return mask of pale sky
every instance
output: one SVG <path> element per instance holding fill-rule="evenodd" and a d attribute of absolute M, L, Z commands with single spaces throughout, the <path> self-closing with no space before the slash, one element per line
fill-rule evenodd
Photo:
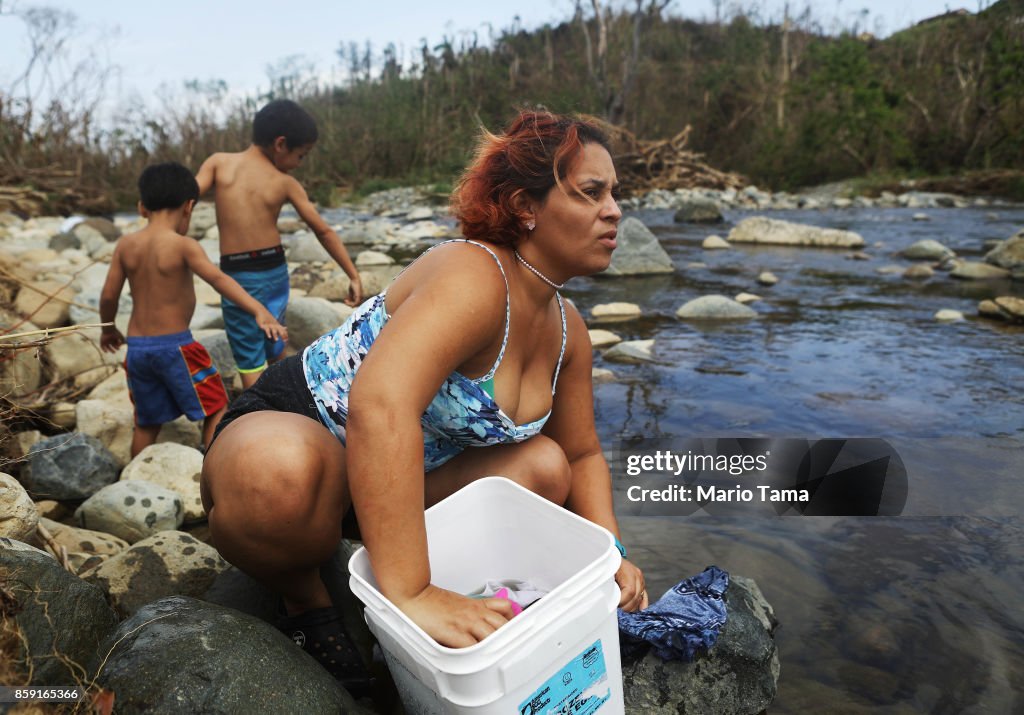
<path fill-rule="evenodd" d="M 568 19 L 575 4 L 570 0 L 516 0 L 513 4 L 477 0 L 451 0 L 442 3 L 402 0 L 353 1 L 349 0 L 304 0 L 297 2 L 254 0 L 224 2 L 197 0 L 0 0 L 0 89 L 7 89 L 25 67 L 30 51 L 23 23 L 10 15 L 11 9 L 46 6 L 67 10 L 77 15 L 77 30 L 68 45 L 72 59 L 93 51 L 107 65 L 117 69 L 106 93 L 116 102 L 153 102 L 161 82 L 177 91 L 186 80 L 225 80 L 233 93 L 249 93 L 268 87 L 268 67 L 289 56 L 299 55 L 323 77 L 339 77 L 343 66 L 335 52 L 342 43 L 371 41 L 376 55 L 391 41 L 408 57 L 424 36 L 433 47 L 446 35 L 455 39 L 475 31 L 486 44 L 490 26 L 497 32 L 512 25 L 516 16 L 525 30 Z M 851 26 L 864 8 L 869 12 L 858 26 L 882 36 L 956 7 L 974 11 L 991 0 L 967 0 L 961 3 L 944 0 L 790 0 L 793 15 L 809 4 L 825 29 Z M 673 0 L 666 13 L 697 19 L 714 18 L 714 0 Z M 763 18 L 780 18 L 785 0 L 720 1 L 723 15 L 738 5 L 757 9 Z M 628 0 L 604 0 L 619 5 Z"/>

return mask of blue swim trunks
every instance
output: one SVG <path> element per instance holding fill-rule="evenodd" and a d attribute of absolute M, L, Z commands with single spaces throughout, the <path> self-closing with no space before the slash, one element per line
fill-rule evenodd
<path fill-rule="evenodd" d="M 222 301 L 222 309 L 225 327 L 231 350 L 239 371 L 243 373 L 258 372 L 266 368 L 268 361 L 275 359 L 283 352 L 285 345 L 283 340 L 269 340 L 257 324 L 253 316 L 225 297 Z M 254 298 L 264 305 L 282 325 L 285 321 L 285 315 L 289 294 L 289 276 L 282 250 L 278 264 L 268 268 L 259 266 L 254 270 L 250 269 L 252 262 L 240 262 L 228 263 L 236 256 L 249 254 L 234 254 L 222 257 L 221 262 L 222 268 Z M 244 270 L 237 270 L 244 265 Z"/>
<path fill-rule="evenodd" d="M 127 336 L 127 353 L 125 364 L 130 395 L 135 408 L 135 423 L 140 426 L 152 426 L 169 422 L 184 414 L 191 420 L 198 420 L 213 414 L 227 405 L 228 399 L 221 377 L 204 347 L 194 340 L 189 330 L 180 333 L 157 336 Z"/>

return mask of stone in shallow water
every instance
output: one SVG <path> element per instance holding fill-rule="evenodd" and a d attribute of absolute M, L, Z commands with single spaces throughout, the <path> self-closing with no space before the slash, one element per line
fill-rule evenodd
<path fill-rule="evenodd" d="M 702 243 L 702 248 L 706 250 L 727 249 L 733 248 L 730 244 L 722 238 L 716 235 L 706 237 Z"/>
<path fill-rule="evenodd" d="M 615 303 L 599 304 L 594 306 L 591 310 L 591 316 L 596 320 L 600 322 L 610 322 L 632 320 L 640 317 L 642 313 L 640 306 L 632 303 L 620 302 Z"/>
<path fill-rule="evenodd" d="M 622 338 L 616 334 L 610 331 L 601 329 L 593 329 L 588 331 L 592 347 L 599 348 L 608 347 L 622 341 Z"/>
<path fill-rule="evenodd" d="M 942 322 L 953 322 L 962 321 L 965 319 L 964 315 L 960 311 L 949 309 L 943 309 L 936 312 L 934 315 L 935 320 Z"/>
<path fill-rule="evenodd" d="M 655 361 L 652 353 L 655 340 L 649 340 L 625 341 L 612 346 L 603 356 L 605 360 L 616 362 L 633 363 L 638 363 Z"/>
<path fill-rule="evenodd" d="M 685 319 L 702 320 L 725 320 L 748 319 L 757 317 L 757 312 L 744 304 L 721 295 L 708 295 L 691 300 L 680 307 L 676 312 L 677 317 Z"/>
<path fill-rule="evenodd" d="M 758 276 L 756 280 L 760 284 L 767 286 L 771 286 L 776 284 L 779 282 L 779 278 L 769 271 L 763 271 Z"/>
<path fill-rule="evenodd" d="M 922 260 L 932 260 L 936 261 L 941 260 L 955 256 L 955 252 L 936 240 L 930 239 L 925 239 L 916 242 L 901 252 L 902 256 L 909 259 Z"/>
<path fill-rule="evenodd" d="M 780 667 L 774 632 L 778 624 L 772 609 L 753 580 L 733 575 L 725 599 L 729 615 L 716 643 L 706 655 L 700 656 L 693 662 L 663 661 L 651 654 L 623 658 L 622 667 L 626 712 L 656 715 L 676 715 L 680 713 L 700 713 L 704 715 L 752 715 L 765 711 L 775 698 Z"/>
<path fill-rule="evenodd" d="M 621 221 L 618 229 L 617 248 L 613 253 L 610 267 L 601 275 L 610 276 L 656 274 L 675 272 L 671 259 L 652 232 L 640 221 L 632 216 Z"/>
<path fill-rule="evenodd" d="M 950 273 L 951 277 L 967 280 L 987 280 L 1008 278 L 1011 274 L 1008 270 L 986 263 L 966 261 L 962 261 L 956 265 Z"/>
<path fill-rule="evenodd" d="M 865 245 L 864 239 L 859 235 L 852 232 L 800 224 L 762 217 L 752 217 L 743 220 L 730 231 L 727 239 L 733 243 L 739 242 L 778 245 L 836 248 L 859 248 Z"/>

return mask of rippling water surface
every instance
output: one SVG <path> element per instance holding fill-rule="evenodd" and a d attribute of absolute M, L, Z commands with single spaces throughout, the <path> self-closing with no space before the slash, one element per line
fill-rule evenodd
<path fill-rule="evenodd" d="M 674 225 L 670 211 L 637 214 L 659 237 L 678 269 L 676 275 L 647 278 L 576 279 L 567 293 L 586 315 L 593 304 L 621 300 L 641 304 L 645 318 L 608 327 L 627 339 L 655 339 L 656 364 L 628 365 L 594 362 L 615 372 L 618 381 L 595 388 L 599 431 L 605 444 L 632 437 L 882 437 L 895 446 L 907 468 L 910 489 L 903 517 L 715 517 L 623 518 L 624 539 L 656 594 L 710 563 L 756 579 L 781 623 L 776 635 L 782 666 L 774 713 L 1023 712 L 1024 690 L 1024 485 L 1024 330 L 977 318 L 977 302 L 1000 295 L 1024 295 L 1024 284 L 1005 281 L 960 282 L 941 272 L 920 283 L 875 270 L 886 265 L 911 265 L 897 253 L 918 239 L 935 238 L 971 260 L 981 260 L 985 240 L 1006 238 L 1024 226 L 1024 208 L 926 209 L 931 221 L 912 221 L 912 209 L 774 212 L 771 217 L 856 231 L 866 239 L 869 260 L 852 260 L 844 250 L 740 246 L 728 251 L 702 251 L 700 243 L 709 234 L 726 235 L 731 224 L 751 214 L 729 213 L 726 226 L 704 227 Z M 761 294 L 756 321 L 706 327 L 676 319 L 673 312 L 686 301 L 711 292 L 731 296 L 743 291 Z M 944 307 L 962 311 L 968 320 L 950 325 L 934 321 L 933 314 Z M 771 270 L 781 281 L 768 289 L 754 281 L 760 270 Z"/>

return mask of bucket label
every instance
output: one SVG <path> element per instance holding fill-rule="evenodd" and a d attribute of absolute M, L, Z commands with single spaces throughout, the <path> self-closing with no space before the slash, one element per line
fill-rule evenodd
<path fill-rule="evenodd" d="M 553 675 L 539 688 L 519 705 L 519 715 L 589 715 L 599 709 L 612 696 L 601 641 L 599 640 L 573 658 Z"/>

